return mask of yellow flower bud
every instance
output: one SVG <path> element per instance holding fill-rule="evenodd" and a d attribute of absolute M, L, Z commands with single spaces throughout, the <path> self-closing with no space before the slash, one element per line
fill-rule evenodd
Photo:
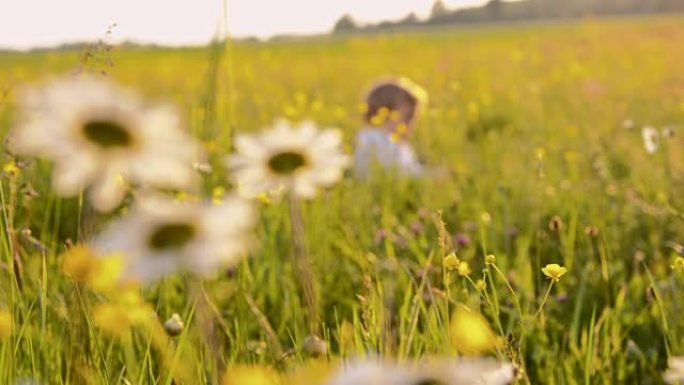
<path fill-rule="evenodd" d="M 164 327 L 167 333 L 171 336 L 176 336 L 182 333 L 184 328 L 184 324 L 181 318 L 178 313 L 173 313 L 171 317 L 164 322 Z"/>

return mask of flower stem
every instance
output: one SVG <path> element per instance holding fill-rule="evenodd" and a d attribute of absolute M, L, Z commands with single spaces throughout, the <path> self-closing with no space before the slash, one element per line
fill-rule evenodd
<path fill-rule="evenodd" d="M 295 266 L 297 277 L 297 282 L 302 295 L 308 318 L 310 334 L 319 336 L 320 320 L 317 298 L 315 288 L 314 275 L 312 271 L 312 266 L 306 243 L 300 201 L 294 196 L 290 194 L 289 201 L 290 217 L 291 223 Z"/>
<path fill-rule="evenodd" d="M 197 323 L 201 338 L 202 346 L 205 350 L 204 353 L 207 358 L 205 368 L 207 374 L 211 379 L 212 383 L 216 383 L 219 379 L 219 375 L 225 367 L 226 362 L 224 358 L 221 354 L 221 348 L 216 328 L 216 324 L 215 320 L 204 295 L 205 290 L 201 281 L 195 277 L 187 280 L 190 294 L 193 301 L 195 321 Z"/>
<path fill-rule="evenodd" d="M 506 277 L 496 264 L 491 265 L 504 282 L 505 283 L 513 298 L 519 318 L 522 322 L 523 315 L 520 304 L 517 294 Z M 490 280 L 492 277 L 490 274 Z M 493 279 L 492 284 L 493 286 Z"/>
<path fill-rule="evenodd" d="M 547 290 L 538 310 L 533 317 L 533 318 L 537 318 L 540 314 L 541 313 L 546 302 L 547 301 L 555 281 L 553 280 L 551 280 L 551 282 Z"/>

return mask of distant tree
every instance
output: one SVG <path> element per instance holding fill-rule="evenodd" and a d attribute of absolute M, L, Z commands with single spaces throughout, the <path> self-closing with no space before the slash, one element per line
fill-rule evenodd
<path fill-rule="evenodd" d="M 436 0 L 433 5 L 431 9 L 430 15 L 430 19 L 437 19 L 442 18 L 448 15 L 449 15 L 450 12 L 446 5 L 444 4 L 443 0 Z"/>
<path fill-rule="evenodd" d="M 399 24 L 404 25 L 413 25 L 421 23 L 417 15 L 413 12 L 412 12 L 399 21 Z"/>
<path fill-rule="evenodd" d="M 349 14 L 344 14 L 335 24 L 333 28 L 334 32 L 346 32 L 355 30 L 359 29 L 359 26 L 355 19 Z"/>
<path fill-rule="evenodd" d="M 491 0 L 486 4 L 485 8 L 492 19 L 498 19 L 502 16 L 501 13 L 503 5 L 504 5 L 502 0 Z"/>

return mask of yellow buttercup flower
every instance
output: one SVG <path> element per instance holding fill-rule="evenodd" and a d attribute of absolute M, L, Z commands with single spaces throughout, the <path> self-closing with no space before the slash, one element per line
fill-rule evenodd
<path fill-rule="evenodd" d="M 3 172 L 8 175 L 12 177 L 16 177 L 20 173 L 20 169 L 19 168 L 14 160 L 12 160 L 4 164 L 3 168 Z"/>
<path fill-rule="evenodd" d="M 480 218 L 483 224 L 486 226 L 490 224 L 492 220 L 491 214 L 485 211 L 481 213 Z"/>
<path fill-rule="evenodd" d="M 492 254 L 490 254 L 485 257 L 485 263 L 488 265 L 495 264 L 496 262 L 496 256 Z"/>
<path fill-rule="evenodd" d="M 268 192 L 262 192 L 257 195 L 256 198 L 260 203 L 267 205 L 269 205 L 273 203 L 273 199 L 272 201 L 271 196 Z"/>
<path fill-rule="evenodd" d="M 391 113 L 390 109 L 386 107 L 383 106 L 378 109 L 377 114 L 379 116 L 383 118 L 381 119 L 385 119 L 389 117 Z"/>
<path fill-rule="evenodd" d="M 219 149 L 219 145 L 216 141 L 212 140 L 208 140 L 203 143 L 203 146 L 206 151 L 206 152 L 211 153 L 215 152 Z"/>
<path fill-rule="evenodd" d="M 390 120 L 397 122 L 401 121 L 402 117 L 402 115 L 400 111 L 394 110 L 390 112 L 389 117 Z"/>
<path fill-rule="evenodd" d="M 175 199 L 178 201 L 183 202 L 188 200 L 189 198 L 189 197 L 188 193 L 184 191 L 180 191 L 175 195 Z"/>
<path fill-rule="evenodd" d="M 677 272 L 681 272 L 684 271 L 684 258 L 680 256 L 676 257 L 672 265 L 671 266 L 672 269 Z"/>
<path fill-rule="evenodd" d="M 450 338 L 453 345 L 461 354 L 468 355 L 478 355 L 495 349 L 497 345 L 497 339 L 486 319 L 480 313 L 474 312 L 465 306 L 460 305 L 456 310 L 452 317 L 450 325 Z"/>
<path fill-rule="evenodd" d="M 401 137 L 405 136 L 408 131 L 409 130 L 407 125 L 404 123 L 400 123 L 396 126 L 395 131 L 395 133 Z"/>
<path fill-rule="evenodd" d="M 140 300 L 133 302 L 128 301 L 117 303 L 106 303 L 96 306 L 93 310 L 93 323 L 102 330 L 110 334 L 117 336 L 122 336 L 133 326 L 147 326 L 153 319 L 154 309 L 149 305 L 144 303 Z"/>
<path fill-rule="evenodd" d="M 212 202 L 215 204 L 221 204 L 223 201 L 223 196 L 225 195 L 226 191 L 225 187 L 221 186 L 216 186 L 212 191 Z"/>
<path fill-rule="evenodd" d="M 337 367 L 328 361 L 316 360 L 312 360 L 304 366 L 297 369 L 285 376 L 283 383 L 285 385 L 320 384 L 327 383 L 332 375 L 337 369 Z"/>
<path fill-rule="evenodd" d="M 458 268 L 460 261 L 458 257 L 453 253 L 451 253 L 444 258 L 443 262 L 443 266 L 448 270 L 453 270 Z"/>
<path fill-rule="evenodd" d="M 0 339 L 4 339 L 9 337 L 12 335 L 14 327 L 13 317 L 11 313 L 0 309 Z"/>
<path fill-rule="evenodd" d="M 121 258 L 115 255 L 103 257 L 96 257 L 88 247 L 81 245 L 77 245 L 68 250 L 59 257 L 62 261 L 62 270 L 64 274 L 71 277 L 77 281 L 85 284 L 94 291 L 103 292 L 113 291 L 118 286 L 124 266 Z"/>
<path fill-rule="evenodd" d="M 457 268 L 459 275 L 464 276 L 468 276 L 472 272 L 470 267 L 468 263 L 466 261 L 462 261 L 458 264 Z"/>
<path fill-rule="evenodd" d="M 267 367 L 253 366 L 236 366 L 228 369 L 225 374 L 223 381 L 223 385 L 277 385 L 281 384 L 280 378 L 275 371 Z"/>
<path fill-rule="evenodd" d="M 385 117 L 384 117 L 377 114 L 373 116 L 370 121 L 371 125 L 375 126 L 379 126 L 385 123 Z"/>
<path fill-rule="evenodd" d="M 557 264 L 547 264 L 543 269 L 542 267 L 542 272 L 549 278 L 553 280 L 554 282 L 558 282 L 563 275 L 567 273 L 568 269 L 564 267 Z"/>

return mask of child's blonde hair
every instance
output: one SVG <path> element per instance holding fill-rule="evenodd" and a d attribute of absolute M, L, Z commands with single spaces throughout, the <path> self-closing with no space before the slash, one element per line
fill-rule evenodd
<path fill-rule="evenodd" d="M 384 114 L 387 115 L 394 112 L 398 112 L 401 108 L 408 107 L 408 109 L 401 118 L 402 122 L 407 123 L 412 120 L 427 101 L 427 94 L 422 88 L 406 78 L 386 78 L 375 82 L 366 95 L 365 100 L 366 106 L 364 114 L 364 118 L 366 122 L 376 125 L 378 123 L 377 118 L 381 117 L 382 123 L 388 116 L 379 116 Z"/>

